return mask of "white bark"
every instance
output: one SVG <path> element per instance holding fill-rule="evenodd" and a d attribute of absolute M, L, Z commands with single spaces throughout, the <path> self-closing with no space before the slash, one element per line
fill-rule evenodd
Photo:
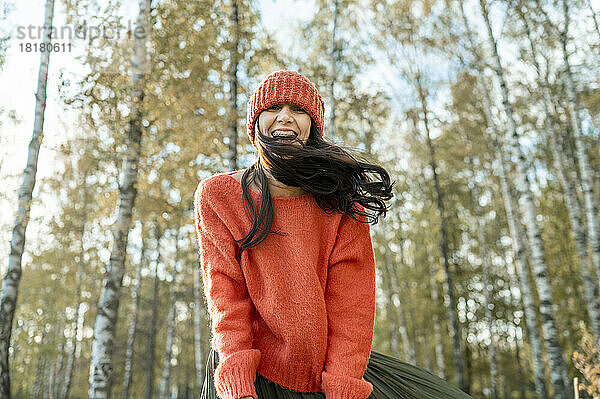
<path fill-rule="evenodd" d="M 504 156 L 499 143 L 495 140 L 498 171 L 499 171 L 506 214 L 509 225 L 509 229 L 512 240 L 513 253 L 515 254 L 515 264 L 520 282 L 520 289 L 523 302 L 526 325 L 532 353 L 536 392 L 538 399 L 548 399 L 549 397 L 546 387 L 544 371 L 544 364 L 541 341 L 538 330 L 538 319 L 530 280 L 527 268 L 526 255 L 526 250 L 523 238 L 519 228 L 516 214 L 517 210 L 513 199 L 508 181 L 508 171 Z"/>
<path fill-rule="evenodd" d="M 7 272 L 2 282 L 0 298 L 0 398 L 9 398 L 11 393 L 9 363 L 9 348 L 11 343 L 12 325 L 17 302 L 19 285 L 22 273 L 21 263 L 25 245 L 26 231 L 28 225 L 33 192 L 36 181 L 37 166 L 40 147 L 43 137 L 43 127 L 46 102 L 46 90 L 48 75 L 50 51 L 41 51 L 37 86 L 33 131 L 28 150 L 27 163 L 23 173 L 23 180 L 19 191 L 17 212 L 11 238 Z M 54 0 L 47 0 L 45 5 L 44 32 L 43 44 L 45 49 L 51 46 L 51 37 L 54 7 Z"/>
<path fill-rule="evenodd" d="M 520 278 L 520 286 L 524 307 L 524 312 L 532 354 L 532 359 L 536 392 L 538 399 L 548 399 L 548 394 L 546 389 L 542 348 L 537 326 L 537 314 L 527 267 L 525 238 L 522 234 L 518 219 L 516 206 L 508 180 L 508 166 L 499 139 L 500 134 L 492 116 L 492 103 L 489 92 L 484 81 L 484 66 L 483 59 L 474 41 L 474 35 L 468 24 L 462 1 L 459 1 L 461 13 L 467 36 L 478 74 L 477 84 L 483 101 L 483 111 L 487 127 L 486 129 L 494 144 L 496 155 L 496 169 L 501 181 L 502 193 L 510 232 L 517 271 Z"/>
<path fill-rule="evenodd" d="M 593 173 L 587 153 L 581 129 L 581 123 L 579 117 L 579 103 L 568 55 L 567 46 L 569 23 L 569 14 L 567 1 L 563 0 L 563 14 L 565 21 L 565 26 L 560 35 L 563 57 L 568 98 L 567 104 L 576 148 L 576 152 L 581 179 L 583 193 L 585 213 L 586 217 L 588 242 L 591 248 L 593 263 L 598 277 L 600 278 L 600 243 L 598 213 L 598 208 L 595 196 L 593 190 Z"/>
<path fill-rule="evenodd" d="M 142 128 L 142 115 L 140 106 L 144 95 L 146 47 L 146 38 L 149 34 L 150 0 L 139 0 L 139 11 L 134 38 L 135 53 L 132 62 L 132 98 L 127 147 L 127 157 L 124 169 L 124 177 L 120 189 L 118 215 L 113 236 L 114 240 L 109 263 L 104 280 L 94 327 L 89 381 L 90 385 L 89 392 L 90 399 L 110 398 L 113 379 L 113 349 L 115 337 L 122 280 L 125 270 L 125 259 L 129 232 L 131 224 L 133 207 L 137 193 L 137 182 L 138 166 L 141 150 Z"/>
<path fill-rule="evenodd" d="M 122 399 L 128 399 L 131 384 L 133 364 L 134 345 L 136 336 L 137 320 L 140 298 L 142 278 L 142 270 L 145 257 L 145 239 L 143 225 L 142 223 L 141 232 L 141 238 L 142 244 L 140 254 L 140 260 L 138 263 L 136 271 L 136 281 L 132 297 L 133 302 L 131 312 L 131 319 L 128 334 L 125 366 L 124 385 Z"/>
<path fill-rule="evenodd" d="M 564 377 L 567 373 L 566 365 L 558 339 L 558 335 L 555 321 L 551 291 L 551 286 L 549 281 L 541 235 L 536 219 L 537 216 L 526 168 L 525 156 L 519 143 L 519 136 L 511 105 L 509 99 L 509 95 L 495 41 L 488 16 L 486 0 L 480 0 L 481 11 L 487 28 L 489 43 L 492 51 L 493 65 L 501 90 L 503 106 L 508 121 L 511 147 L 516 159 L 517 179 L 517 187 L 523 207 L 523 211 L 532 257 L 532 264 L 540 302 L 539 308 L 542 319 L 542 326 L 547 350 L 550 358 L 551 378 L 554 389 L 554 399 L 561 399 L 571 397 L 570 385 L 569 380 L 565 381 Z"/>
<path fill-rule="evenodd" d="M 595 336 L 600 337 L 600 312 L 597 287 L 593 270 L 587 252 L 587 236 L 581 218 L 581 212 L 575 187 L 570 182 L 564 167 L 565 163 L 559 147 L 560 133 L 551 119 L 551 108 L 552 102 L 547 75 L 543 76 L 541 68 L 537 60 L 537 52 L 526 15 L 526 11 L 517 6 L 516 10 L 519 14 L 523 23 L 530 45 L 532 61 L 536 70 L 538 85 L 542 94 L 546 135 L 549 139 L 557 176 L 563 188 L 565 202 L 574 236 L 582 274 L 587 309 Z"/>

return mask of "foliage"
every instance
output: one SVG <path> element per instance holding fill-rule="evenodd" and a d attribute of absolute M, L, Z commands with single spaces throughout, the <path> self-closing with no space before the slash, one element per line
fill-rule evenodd
<path fill-rule="evenodd" d="M 584 322 L 579 323 L 581 335 L 578 345 L 579 349 L 573 352 L 573 359 L 575 366 L 579 372 L 583 375 L 584 379 L 580 384 L 580 389 L 582 389 L 594 398 L 600 398 L 600 353 L 598 349 L 600 344 L 597 338 L 591 333 L 587 329 Z"/>

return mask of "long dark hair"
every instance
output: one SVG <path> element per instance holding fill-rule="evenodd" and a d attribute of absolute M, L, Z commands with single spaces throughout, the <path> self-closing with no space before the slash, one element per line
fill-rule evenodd
<path fill-rule="evenodd" d="M 353 156 L 341 147 L 325 140 L 311 117 L 311 129 L 306 143 L 295 137 L 296 146 L 287 141 L 265 135 L 259 130 L 255 142 L 260 146 L 258 160 L 243 173 L 241 183 L 245 202 L 244 207 L 247 215 L 252 222 L 251 229 L 244 238 L 235 241 L 241 243 L 238 253 L 239 258 L 245 249 L 259 245 L 270 233 L 283 234 L 271 230 L 273 218 L 273 204 L 268 185 L 268 180 L 264 170 L 265 166 L 275 179 L 286 185 L 300 188 L 313 195 L 317 204 L 328 214 L 335 212 L 344 213 L 358 221 L 377 224 L 379 215 L 385 216 L 387 210 L 385 202 L 393 197 L 392 187 L 395 182 L 390 183 L 390 176 L 383 167 L 361 161 L 359 157 Z M 260 213 L 257 214 L 256 206 L 249 192 L 249 180 L 260 183 L 261 194 Z M 369 174 L 379 174 L 380 181 L 372 179 Z M 361 209 L 369 209 L 375 213 L 369 214 Z M 264 228 L 259 231 L 264 222 Z"/>

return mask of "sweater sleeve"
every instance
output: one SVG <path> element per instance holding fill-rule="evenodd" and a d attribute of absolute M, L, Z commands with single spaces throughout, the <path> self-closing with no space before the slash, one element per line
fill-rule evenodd
<path fill-rule="evenodd" d="M 359 222 L 344 214 L 329 262 L 325 296 L 328 319 L 328 336 L 327 353 L 322 378 L 322 389 L 327 399 L 365 399 L 372 393 L 373 385 L 362 378 L 367 367 L 370 356 L 374 330 L 375 310 L 375 262 L 369 224 Z"/>
<path fill-rule="evenodd" d="M 200 250 L 200 260 L 205 295 L 212 324 L 212 347 L 218 352 L 220 361 L 214 373 L 214 384 L 220 399 L 237 399 L 247 396 L 257 399 L 254 383 L 260 358 L 260 350 L 252 348 L 252 316 L 254 312 L 254 305 L 249 296 L 245 283 L 245 279 L 235 255 L 237 245 L 232 234 L 215 210 L 221 206 L 212 186 L 207 185 L 204 181 L 199 184 L 194 196 L 195 222 Z"/>

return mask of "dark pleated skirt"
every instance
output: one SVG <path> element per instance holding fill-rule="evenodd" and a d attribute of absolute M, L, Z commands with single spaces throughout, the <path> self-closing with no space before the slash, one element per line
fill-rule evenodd
<path fill-rule="evenodd" d="M 425 370 L 372 350 L 369 361 L 363 377 L 373 385 L 373 391 L 368 399 L 472 399 L 471 397 L 456 387 Z M 325 399 L 325 395 L 321 392 L 302 392 L 291 390 L 276 383 L 257 373 L 255 383 L 256 392 L 259 399 Z M 208 357 L 204 382 L 202 390 L 201 399 L 219 399 L 214 384 L 214 371 L 219 362 L 218 353 L 211 348 Z"/>

